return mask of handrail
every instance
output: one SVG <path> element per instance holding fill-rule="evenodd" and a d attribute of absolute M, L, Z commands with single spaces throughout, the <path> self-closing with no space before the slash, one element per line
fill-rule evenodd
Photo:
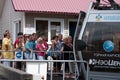
<path fill-rule="evenodd" d="M 7 61 L 20 62 L 18 61 L 27 62 L 39 62 L 37 63 L 41 62 L 45 63 L 43 62 L 65 62 L 63 63 L 68 62 L 81 63 L 85 63 L 87 65 L 86 74 L 86 80 L 88 80 L 89 67 L 88 62 L 87 61 L 77 60 L 26 60 L 22 59 L 24 60 L 14 59 L 0 59 L 0 61 Z M 52 78 L 50 79 L 52 80 Z M 52 75 L 52 74 L 51 73 L 51 75 Z"/>
<path fill-rule="evenodd" d="M 60 52 L 65 53 L 69 52 L 73 53 L 73 51 L 37 51 L 37 50 L 34 52 Z M 0 50 L 0 52 L 13 52 L 18 51 L 20 50 Z M 24 50 L 24 52 L 25 52 L 25 51 Z"/>
<path fill-rule="evenodd" d="M 79 64 L 83 63 L 87 65 L 86 68 L 86 76 L 85 80 L 89 80 L 88 79 L 89 65 L 87 61 L 81 60 L 41 60 L 29 59 L 30 60 L 26 59 L 0 59 L 0 61 L 5 61 L 18 62 L 39 62 L 37 63 L 41 62 L 44 63 L 48 62 L 46 63 L 51 62 L 58 62 L 67 63 L 65 62 L 73 63 L 71 62 L 76 63 L 81 63 Z M 61 53 L 73 53 L 73 51 L 64 51 Z M 13 52 L 15 52 L 11 50 L 7 51 L 3 50 L 5 51 L 1 50 L 0 51 L 1 52 L 10 52 L 8 51 Z M 38 52 L 49 52 L 47 51 L 35 51 Z M 61 52 L 59 51 L 51 51 L 54 52 Z M 51 76 L 51 80 L 52 80 L 52 78 Z M 52 76 L 52 74 L 50 75 Z M 62 79 L 64 80 L 64 78 Z M 76 78 L 75 80 L 77 80 Z M 75 63 L 75 65 L 76 65 L 76 64 Z M 80 68 L 80 67 L 79 66 L 79 68 Z M 52 71 L 52 68 L 51 69 Z M 64 72 L 63 73 L 64 75 Z M 64 76 L 63 75 L 63 77 L 64 77 Z"/>

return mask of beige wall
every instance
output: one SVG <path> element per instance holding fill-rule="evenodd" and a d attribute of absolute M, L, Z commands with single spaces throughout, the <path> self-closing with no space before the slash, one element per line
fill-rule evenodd
<path fill-rule="evenodd" d="M 14 11 L 11 0 L 5 0 L 5 4 L 4 5 L 2 14 L 0 18 L 1 24 L 0 22 L 0 27 L 2 31 L 0 31 L 0 34 L 3 38 L 3 34 L 5 30 L 9 30 L 12 35 L 13 33 L 13 29 L 14 31 L 13 26 L 13 22 L 18 19 L 21 19 L 21 21 L 23 17 L 23 13 L 17 12 Z"/>
<path fill-rule="evenodd" d="M 34 25 L 34 18 L 53 18 L 60 19 L 64 19 L 64 22 L 66 24 L 64 24 L 66 28 L 68 25 L 68 19 L 77 19 L 79 17 L 75 15 L 71 15 L 59 14 L 46 14 L 42 13 L 44 14 L 34 13 L 26 13 L 26 24 L 29 24 L 30 24 L 32 28 Z M 26 26 L 27 26 L 28 25 L 26 25 Z"/>
<path fill-rule="evenodd" d="M 29 26 L 27 25 L 28 23 L 30 27 L 34 27 L 34 18 L 49 18 L 62 19 L 64 20 L 64 30 L 68 30 L 68 20 L 71 19 L 77 19 L 79 17 L 75 15 L 71 15 L 59 14 L 47 14 L 33 13 L 26 13 L 26 26 Z"/>

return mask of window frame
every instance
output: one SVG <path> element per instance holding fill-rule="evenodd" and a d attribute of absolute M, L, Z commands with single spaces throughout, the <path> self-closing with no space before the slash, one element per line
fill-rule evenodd
<path fill-rule="evenodd" d="M 50 38 L 51 34 L 51 31 L 50 33 L 51 29 L 51 23 L 54 22 L 60 22 L 61 26 L 61 32 L 59 33 L 63 34 L 64 26 L 64 19 L 51 18 L 34 18 L 34 27 L 36 31 L 36 26 L 37 28 L 36 23 L 37 20 L 42 20 L 40 21 L 44 20 L 43 21 L 45 20 L 48 21 L 48 44 L 51 44 L 51 36 Z"/>

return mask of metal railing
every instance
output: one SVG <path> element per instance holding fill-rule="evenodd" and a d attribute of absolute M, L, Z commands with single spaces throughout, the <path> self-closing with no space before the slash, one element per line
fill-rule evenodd
<path fill-rule="evenodd" d="M 74 68 L 73 71 L 74 69 L 73 73 L 74 77 L 73 79 L 75 80 L 79 80 L 79 76 L 75 73 L 77 72 L 76 69 L 77 71 L 76 66 L 78 66 L 78 65 L 75 64 L 81 64 L 82 63 L 86 64 L 86 75 L 85 80 L 88 80 L 88 76 L 89 68 L 88 62 L 81 60 L 69 60 L 71 59 L 67 60 L 63 60 L 65 59 L 63 57 L 62 60 L 58 59 L 54 60 L 50 59 L 52 60 L 41 60 L 29 59 L 31 60 L 23 59 L 0 59 L 0 61 L 2 61 L 3 63 L 3 61 L 18 62 L 23 62 L 36 63 L 34 62 L 38 63 L 38 65 L 42 63 L 47 63 L 48 67 L 47 65 L 47 72 L 46 76 L 48 74 L 49 75 L 49 79 L 47 77 L 47 80 L 53 80 L 54 80 L 55 76 L 54 78 L 54 74 L 61 74 L 59 75 L 58 76 L 58 77 L 62 75 L 62 80 L 65 80 L 65 66 L 66 68 L 65 64 L 68 63 L 73 63 L 74 64 Z M 53 69 L 53 65 L 56 61 L 57 64 L 58 62 L 62 64 L 61 72 L 55 71 L 57 72 L 53 72 L 54 70 Z M 65 54 L 66 53 L 74 53 L 70 51 L 64 51 L 66 52 L 61 52 Z M 0 52 L 6 52 L 6 51 L 4 51 L 0 50 Z M 79 65 L 79 69 L 81 68 Z M 39 71 L 38 74 L 40 74 Z M 8 52 L 10 51 L 7 51 L 7 53 Z M 38 50 L 37 52 L 39 52 Z M 47 53 L 46 51 L 45 53 Z"/>

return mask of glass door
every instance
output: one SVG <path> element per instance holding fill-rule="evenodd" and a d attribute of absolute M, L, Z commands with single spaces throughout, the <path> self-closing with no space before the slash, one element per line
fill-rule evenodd
<path fill-rule="evenodd" d="M 51 40 L 53 36 L 58 35 L 60 32 L 62 34 L 63 33 L 64 21 L 62 19 L 58 19 L 44 18 L 45 19 L 41 18 L 42 19 L 36 19 L 36 25 L 35 23 L 36 27 L 36 31 L 39 37 L 40 36 L 43 34 L 45 35 L 49 45 L 50 43 L 51 45 Z"/>
<path fill-rule="evenodd" d="M 61 34 L 61 23 L 59 22 L 51 22 L 50 26 L 51 30 L 50 28 L 51 35 L 51 39 L 55 36 L 59 34 L 60 32 Z"/>

